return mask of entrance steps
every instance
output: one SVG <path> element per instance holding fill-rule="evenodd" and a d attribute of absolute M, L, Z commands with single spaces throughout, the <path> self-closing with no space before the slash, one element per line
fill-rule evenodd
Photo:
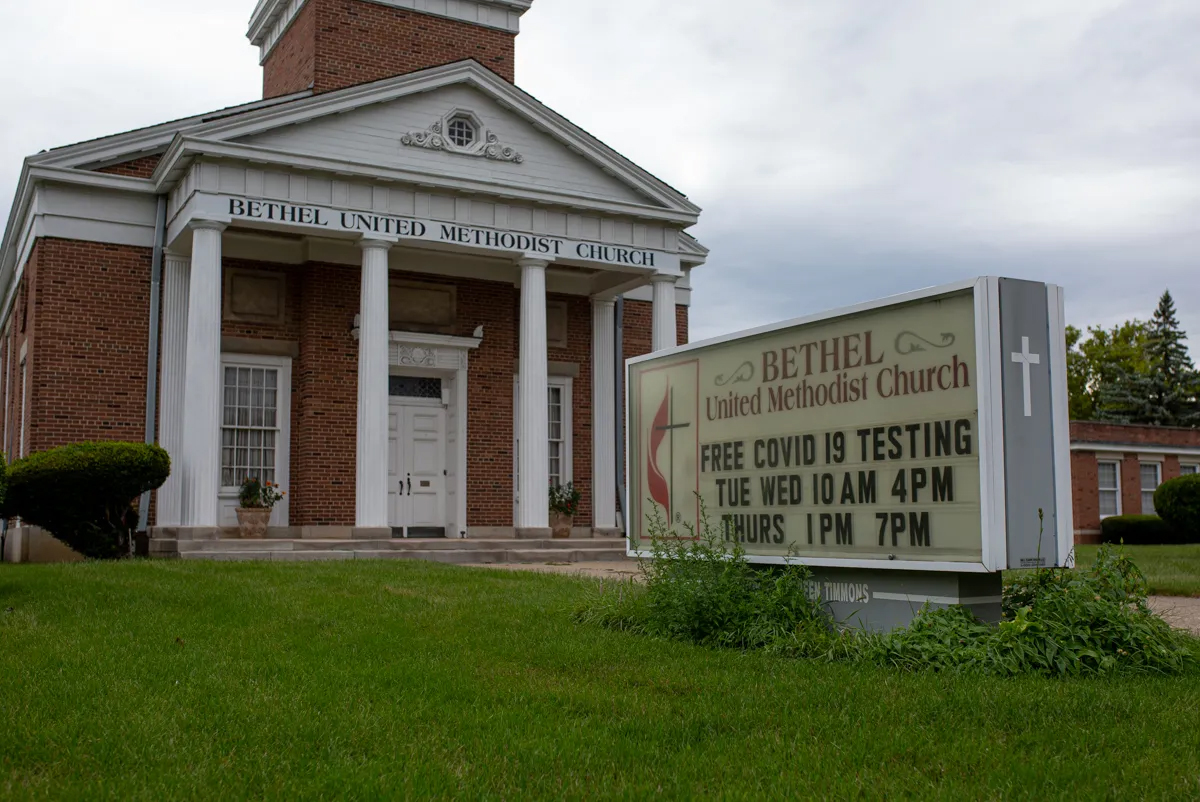
<path fill-rule="evenodd" d="M 182 559 L 224 561 L 309 561 L 371 559 L 421 560 L 457 564 L 521 564 L 554 563 L 619 562 L 626 560 L 626 540 L 617 538 L 577 539 L 534 540 L 514 539 L 423 539 L 361 540 L 272 539 L 252 540 L 233 539 L 187 540 L 151 543 L 154 556 L 177 556 Z"/>

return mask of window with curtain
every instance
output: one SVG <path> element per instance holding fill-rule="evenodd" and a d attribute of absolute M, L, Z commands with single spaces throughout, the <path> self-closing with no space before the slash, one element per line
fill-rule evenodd
<path fill-rule="evenodd" d="M 277 368 L 226 365 L 223 369 L 222 451 L 221 484 L 226 487 L 239 486 L 247 477 L 254 476 L 265 482 L 276 482 L 276 451 L 279 432 L 278 397 L 279 372 Z"/>

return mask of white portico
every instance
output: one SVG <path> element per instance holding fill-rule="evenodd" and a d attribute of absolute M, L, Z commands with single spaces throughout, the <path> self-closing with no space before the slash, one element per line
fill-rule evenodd
<path fill-rule="evenodd" d="M 653 349 L 676 345 L 677 292 L 688 292 L 685 270 L 703 262 L 704 251 L 681 231 L 697 214 L 688 202 L 474 64 L 463 63 L 375 85 L 370 95 L 351 89 L 210 125 L 174 138 L 156 174 L 169 186 L 162 381 L 162 441 L 178 444 L 178 476 L 159 493 L 159 524 L 203 533 L 230 524 L 229 461 L 248 448 L 252 471 L 271 463 L 277 483 L 290 473 L 293 498 L 271 520 L 278 528 L 350 528 L 353 536 L 374 538 L 412 532 L 466 536 L 472 531 L 542 534 L 548 531 L 547 489 L 585 468 L 594 530 L 617 527 L 617 298 L 651 303 Z M 453 116 L 469 104 L 480 125 L 501 131 L 529 155 L 563 160 L 599 185 L 573 194 L 522 174 L 515 163 L 447 152 L 391 142 L 404 158 L 354 166 L 323 151 L 340 131 L 356 131 L 356 112 L 377 118 Z M 312 352 L 337 333 L 354 355 L 353 521 L 297 511 L 319 484 L 298 484 L 298 475 L 314 473 L 303 452 L 328 452 L 335 447 L 312 434 L 325 416 L 308 396 L 334 394 L 350 377 L 321 376 L 310 391 L 299 387 L 300 375 L 331 369 Z M 478 478 L 494 485 L 505 461 L 489 454 L 472 422 L 489 420 L 478 408 L 498 405 L 490 372 L 502 365 L 515 381 L 513 521 L 473 508 Z M 347 283 L 346 266 L 357 274 L 354 308 L 341 331 L 309 333 L 323 294 Z M 495 305 L 468 294 L 506 286 L 512 295 L 511 334 Z M 232 432 L 229 418 L 262 414 L 279 424 L 267 434 Z M 266 316 L 278 314 L 280 335 L 259 322 L 230 321 L 231 304 Z M 231 394 L 248 392 L 230 376 L 247 376 L 250 405 L 230 403 Z M 440 321 L 430 309 L 456 309 L 454 320 Z M 457 178 L 445 175 L 459 166 L 476 168 Z M 259 391 L 275 405 L 255 408 Z M 273 280 L 291 289 L 267 292 Z M 578 428 L 586 411 L 590 432 Z M 398 323 L 398 307 L 411 313 Z"/>

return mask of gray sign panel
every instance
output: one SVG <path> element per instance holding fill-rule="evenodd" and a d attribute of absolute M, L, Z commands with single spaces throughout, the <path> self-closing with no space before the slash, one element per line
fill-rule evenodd
<path fill-rule="evenodd" d="M 889 631 L 909 624 L 917 613 L 927 605 L 934 610 L 957 604 L 967 607 L 979 619 L 988 623 L 998 622 L 1001 617 L 1001 573 L 954 573 L 814 567 L 810 569 L 813 576 L 809 589 L 810 598 L 818 599 L 834 621 L 844 626 L 875 631 Z"/>
<path fill-rule="evenodd" d="M 1047 286 L 1043 283 L 1003 278 L 999 280 L 1000 344 L 1004 426 L 1004 450 L 1005 498 L 1008 564 L 1012 569 L 1058 565 L 1054 436 L 1053 391 Z"/>

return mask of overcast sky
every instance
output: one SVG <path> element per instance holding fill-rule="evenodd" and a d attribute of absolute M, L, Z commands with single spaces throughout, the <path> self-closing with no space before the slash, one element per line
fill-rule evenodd
<path fill-rule="evenodd" d="M 999 274 L 1065 284 L 1069 321 L 1079 326 L 1149 316 L 1162 289 L 1170 287 L 1186 328 L 1200 340 L 1200 2 L 1192 0 L 770 0 L 535 0 L 518 41 L 518 85 L 688 195 L 705 209 L 695 233 L 712 251 L 708 265 L 694 273 L 693 339 L 981 274 Z M 262 94 L 257 52 L 243 37 L 254 1 L 41 0 L 34 15 L 26 4 L 0 3 L 0 64 L 5 115 L 0 125 L 0 205 L 7 211 L 23 156 L 56 146 L 255 99 Z"/>

